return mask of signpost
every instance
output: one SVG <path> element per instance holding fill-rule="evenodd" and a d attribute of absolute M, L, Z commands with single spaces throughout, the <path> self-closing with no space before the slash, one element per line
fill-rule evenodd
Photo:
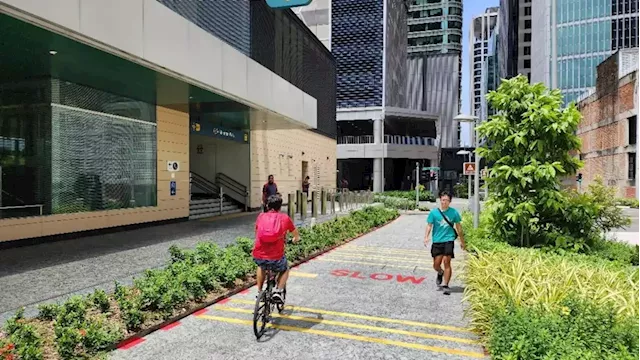
<path fill-rule="evenodd" d="M 475 162 L 464 162 L 463 167 L 463 171 L 464 175 L 470 176 L 475 174 L 476 169 L 476 165 Z"/>

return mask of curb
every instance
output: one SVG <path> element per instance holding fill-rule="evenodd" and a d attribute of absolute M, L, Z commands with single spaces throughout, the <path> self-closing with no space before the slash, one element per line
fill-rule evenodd
<path fill-rule="evenodd" d="M 179 325 L 178 321 L 193 314 L 198 315 L 206 312 L 206 308 L 210 306 L 223 301 L 239 293 L 246 291 L 255 285 L 257 281 L 251 281 L 238 287 L 232 289 L 226 293 L 217 297 L 213 300 L 200 304 L 188 310 L 184 313 L 177 315 L 151 327 L 140 331 L 124 339 L 118 343 L 110 347 L 110 351 L 117 349 L 125 350 L 145 341 L 144 337 L 159 330 L 168 330 Z M 377 227 L 372 228 L 365 232 L 333 246 L 319 251 L 300 260 L 293 263 L 289 268 L 292 269 L 310 261 L 324 254 L 377 230 L 398 220 L 401 217 L 399 216 Z"/>

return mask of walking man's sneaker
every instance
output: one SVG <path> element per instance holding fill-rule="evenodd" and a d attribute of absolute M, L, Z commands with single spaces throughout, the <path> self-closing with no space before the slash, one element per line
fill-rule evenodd
<path fill-rule="evenodd" d="M 439 287 L 442 284 L 443 280 L 444 271 L 442 270 L 441 269 L 438 273 L 436 281 L 436 283 Z"/>

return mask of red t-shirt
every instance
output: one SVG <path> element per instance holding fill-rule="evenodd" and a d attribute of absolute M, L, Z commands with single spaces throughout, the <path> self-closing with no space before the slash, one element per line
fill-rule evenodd
<path fill-rule="evenodd" d="M 268 260 L 279 260 L 284 256 L 285 244 L 285 237 L 287 233 L 295 230 L 295 226 L 287 214 L 273 211 L 259 214 L 256 223 L 256 240 L 252 254 L 254 258 Z M 276 240 L 267 241 L 259 238 L 260 230 L 260 226 L 267 226 L 271 227 L 275 221 L 280 221 L 280 231 L 281 233 Z"/>

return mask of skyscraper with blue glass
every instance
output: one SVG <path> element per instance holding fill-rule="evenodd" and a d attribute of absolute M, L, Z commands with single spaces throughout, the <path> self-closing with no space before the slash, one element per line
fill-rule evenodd
<path fill-rule="evenodd" d="M 561 89 L 564 95 L 565 103 L 571 102 L 595 85 L 596 73 L 596 66 L 618 49 L 638 47 L 638 0 L 535 0 L 533 4 L 532 15 L 533 31 L 532 48 L 532 82 L 544 82 L 548 87 Z"/>

